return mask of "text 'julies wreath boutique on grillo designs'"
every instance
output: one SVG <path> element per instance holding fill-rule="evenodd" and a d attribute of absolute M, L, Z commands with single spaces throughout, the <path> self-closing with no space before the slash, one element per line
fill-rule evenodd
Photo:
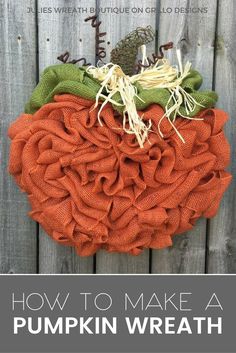
<path fill-rule="evenodd" d="M 161 46 L 159 53 L 153 54 L 151 58 L 146 56 L 146 44 L 155 38 L 150 27 L 136 29 L 119 42 L 111 52 L 110 63 L 104 63 L 105 52 L 101 45 L 104 33 L 99 32 L 100 23 L 94 15 L 86 19 L 96 29 L 98 63 L 94 66 L 87 63 L 85 58 L 70 61 L 68 52 L 57 58 L 64 63 L 46 68 L 23 113 L 9 126 L 9 135 L 11 142 L 9 161 L 9 171 L 14 177 L 21 190 L 27 193 L 32 209 L 29 214 L 56 241 L 64 245 L 74 246 L 80 256 L 90 256 L 101 248 L 113 252 L 124 252 L 137 255 L 145 248 L 161 249 L 172 245 L 172 237 L 191 229 L 199 217 L 212 218 L 217 212 L 221 198 L 231 180 L 231 175 L 225 171 L 230 159 L 230 147 L 222 129 L 228 118 L 224 111 L 214 108 L 217 98 L 216 92 L 199 90 L 202 82 L 201 74 L 191 68 L 191 63 L 182 64 L 180 50 L 176 51 L 178 65 L 171 65 L 162 52 L 173 47 L 171 42 Z M 141 60 L 136 58 L 141 52 Z"/>

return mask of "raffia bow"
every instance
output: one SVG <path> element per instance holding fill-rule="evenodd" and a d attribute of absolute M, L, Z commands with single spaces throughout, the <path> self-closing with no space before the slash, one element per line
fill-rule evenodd
<path fill-rule="evenodd" d="M 101 98 L 103 102 L 99 110 L 98 117 L 99 123 L 102 125 L 100 114 L 105 105 L 109 102 L 117 106 L 123 106 L 123 129 L 127 133 L 135 135 L 140 146 L 142 149 L 152 125 L 150 120 L 147 126 L 138 113 L 135 104 L 135 97 L 140 98 L 137 93 L 137 89 L 134 85 L 137 81 L 144 89 L 163 88 L 167 89 L 170 93 L 170 97 L 165 107 L 165 112 L 158 124 L 158 131 L 161 137 L 164 137 L 161 128 L 161 124 L 164 118 L 167 118 L 169 122 L 178 135 L 181 140 L 185 142 L 182 136 L 174 125 L 175 120 L 178 115 L 184 118 L 189 119 L 201 120 L 203 119 L 188 116 L 181 113 L 180 108 L 184 104 L 187 114 L 193 112 L 197 105 L 204 107 L 194 99 L 181 85 L 184 79 L 189 75 L 191 67 L 191 63 L 187 62 L 183 68 L 181 57 L 181 51 L 177 49 L 178 66 L 172 66 L 167 59 L 163 58 L 158 60 L 155 64 L 146 68 L 142 67 L 141 72 L 135 75 L 131 76 L 125 74 L 119 65 L 111 63 L 106 64 L 100 67 L 89 66 L 86 71 L 96 79 L 101 82 L 101 87 L 97 94 L 95 107 L 97 107 Z M 146 49 L 146 45 L 141 46 L 142 56 L 142 63 L 147 62 Z M 122 105 L 111 98 L 117 93 L 121 95 Z M 105 90 L 106 94 L 102 94 Z"/>

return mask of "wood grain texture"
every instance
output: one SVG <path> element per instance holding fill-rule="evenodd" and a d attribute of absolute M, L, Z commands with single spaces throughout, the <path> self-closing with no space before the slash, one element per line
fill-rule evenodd
<path fill-rule="evenodd" d="M 27 7 L 34 7 L 34 1 L 28 0 L 20 0 L 16 2 L 12 0 L 6 1 L 0 0 L 0 97 L 1 141 L 0 154 L 0 225 L 0 273 L 35 273 L 37 266 L 37 241 L 36 224 L 27 217 L 27 213 L 29 208 L 26 195 L 21 193 L 13 180 L 9 175 L 7 171 L 9 148 L 9 140 L 7 136 L 7 132 L 9 125 L 24 109 L 24 105 L 32 91 L 36 81 L 36 29 L 35 16 L 27 13 Z"/>
<path fill-rule="evenodd" d="M 129 13 L 118 14 L 106 13 L 100 13 L 99 19 L 103 22 L 104 26 L 101 25 L 101 30 L 105 30 L 107 32 L 106 41 L 106 46 L 107 55 L 106 60 L 108 63 L 110 58 L 109 54 L 119 40 L 123 38 L 130 32 L 138 27 L 144 27 L 151 25 L 155 31 L 156 23 L 156 17 L 154 13 L 152 14 L 145 12 L 145 7 L 156 7 L 156 0 L 149 0 L 148 3 L 140 0 L 133 0 L 128 2 L 124 0 L 120 0 L 118 8 L 129 8 Z M 107 253 L 103 251 L 99 252 L 96 257 L 96 273 L 149 273 L 149 251 L 147 250 L 137 257 L 125 254 Z M 97 6 L 103 8 L 108 7 L 114 7 L 114 1 L 110 0 L 99 0 Z M 150 53 L 154 51 L 155 42 L 148 44 L 148 52 Z M 143 8 L 143 13 L 139 12 L 138 8 Z M 133 12 L 137 11 L 137 13 Z"/>
<path fill-rule="evenodd" d="M 219 94 L 218 107 L 228 112 L 230 117 L 229 121 L 226 125 L 225 131 L 231 144 L 231 165 L 229 169 L 234 177 L 233 181 L 225 195 L 218 214 L 215 218 L 210 221 L 209 226 L 208 257 L 207 255 L 207 273 L 236 273 L 236 182 L 235 178 L 236 172 L 236 127 L 235 123 L 236 109 L 236 43 L 235 39 L 236 27 L 235 17 L 236 13 L 236 2 L 232 0 L 226 1 L 219 0 L 219 4 L 216 48 L 215 83 L 215 89 Z"/>
<path fill-rule="evenodd" d="M 57 56 L 68 50 L 71 54 L 71 58 L 86 57 L 89 62 L 93 63 L 95 56 L 95 42 L 94 31 L 90 28 L 90 24 L 83 21 L 89 14 L 81 15 L 77 13 L 72 14 L 64 11 L 54 9 L 71 8 L 84 8 L 88 7 L 88 2 L 85 0 L 55 0 L 48 2 L 48 0 L 38 0 L 38 25 L 39 47 L 39 71 L 42 72 L 45 67 L 57 63 Z M 39 236 L 39 273 L 93 273 L 93 257 L 83 258 L 79 257 L 72 248 L 62 246 L 57 244 L 47 236 L 40 227 Z M 51 13 L 40 13 L 41 9 L 49 6 L 53 9 Z M 95 1 L 90 1 L 89 6 L 95 6 Z"/>
<path fill-rule="evenodd" d="M 203 0 L 195 1 L 187 1 L 183 0 L 177 1 L 165 0 L 160 2 L 159 35 L 158 40 L 160 45 L 172 40 L 175 45 L 181 48 L 183 61 L 190 60 L 195 68 L 200 71 L 204 79 L 203 88 L 211 89 L 213 80 L 214 46 L 215 30 L 216 26 L 217 0 L 207 1 Z M 197 222 L 193 230 L 185 234 L 174 237 L 173 242 L 173 247 L 168 249 L 153 251 L 152 256 L 152 264 L 151 268 L 153 273 L 204 273 L 205 269 L 206 225 L 206 220 L 202 219 Z M 182 8 L 194 8 L 200 8 L 207 7 L 207 13 L 183 13 L 175 14 Z M 176 62 L 175 50 L 167 52 L 167 57 Z M 168 7 L 173 9 L 170 14 L 166 13 Z"/>
<path fill-rule="evenodd" d="M 232 152 L 231 173 L 236 176 L 235 146 L 236 130 L 234 119 L 236 112 L 235 104 L 236 98 L 236 44 L 235 40 L 236 26 L 235 18 L 236 4 L 234 0 L 159 0 L 132 0 L 128 2 L 124 0 L 117 1 L 111 0 L 73 0 L 0 0 L 0 110 L 1 132 L 0 159 L 0 273 L 36 273 L 38 268 L 40 273 L 92 273 L 94 269 L 94 258 L 80 258 L 72 248 L 59 246 L 39 228 L 39 243 L 37 244 L 37 225 L 27 215 L 29 207 L 26 195 L 22 194 L 7 172 L 7 164 L 9 149 L 9 141 L 7 137 L 8 126 L 22 111 L 36 83 L 38 75 L 46 67 L 57 62 L 57 56 L 69 49 L 72 58 L 85 56 L 89 62 L 94 63 L 95 57 L 95 34 L 89 23 L 84 23 L 83 19 L 91 14 L 89 8 L 107 8 L 116 6 L 120 8 L 129 8 L 129 14 L 99 13 L 102 21 L 101 30 L 107 31 L 105 46 L 108 54 L 120 39 L 138 26 L 151 25 L 159 31 L 158 40 L 160 45 L 171 40 L 182 49 L 183 61 L 190 60 L 195 68 L 201 72 L 204 78 L 203 88 L 209 89 L 213 86 L 219 94 L 218 107 L 229 112 L 231 119 L 226 126 L 226 133 L 230 141 Z M 229 273 L 236 273 L 236 225 L 235 208 L 236 181 L 234 180 L 225 195 L 218 215 L 207 223 L 204 219 L 199 220 L 193 231 L 174 237 L 174 244 L 172 248 L 152 252 L 146 251 L 138 257 L 121 254 L 111 254 L 101 251 L 96 256 L 96 273 L 148 273 L 151 268 L 151 273 Z M 207 8 L 207 13 L 176 13 L 176 9 L 187 8 Z M 63 7 L 81 9 L 80 13 L 70 13 L 58 9 Z M 167 53 L 170 60 L 176 61 L 174 50 Z M 148 45 L 148 52 L 152 53 L 155 49 L 153 43 Z M 144 8 L 143 13 L 134 13 L 137 8 Z M 32 8 L 36 12 L 27 14 L 28 8 Z M 147 7 L 153 10 L 152 14 L 145 11 Z M 166 8 L 172 8 L 171 14 L 167 13 Z M 47 13 L 50 6 L 52 12 Z"/>

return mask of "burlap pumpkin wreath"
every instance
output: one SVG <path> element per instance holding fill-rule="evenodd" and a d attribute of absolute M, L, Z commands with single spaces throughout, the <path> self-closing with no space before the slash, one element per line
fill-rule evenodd
<path fill-rule="evenodd" d="M 222 128 L 229 117 L 223 110 L 213 108 L 217 99 L 216 93 L 209 91 L 199 91 L 202 79 L 199 73 L 191 68 L 190 64 L 182 65 L 179 51 L 177 51 L 178 67 L 171 65 L 162 53 L 147 59 L 145 45 L 154 36 L 150 28 L 139 28 L 117 44 L 111 55 L 111 63 L 105 64 L 102 59 L 102 51 L 98 48 L 99 65 L 95 67 L 90 65 L 78 66 L 73 64 L 82 59 L 68 63 L 68 53 L 61 56 L 62 64 L 51 66 L 46 69 L 26 106 L 25 111 L 9 128 L 11 143 L 9 162 L 9 171 L 14 177 L 20 188 L 27 193 L 32 209 L 29 215 L 42 226 L 53 239 L 64 245 L 74 246 L 80 256 L 92 255 L 101 248 L 108 251 L 125 252 L 136 255 L 146 248 L 160 249 L 172 245 L 172 236 L 191 229 L 199 217 L 213 217 L 216 213 L 223 194 L 230 182 L 231 176 L 225 169 L 229 163 L 230 149 Z M 142 59 L 135 63 L 137 51 L 141 45 Z M 169 43 L 160 48 L 167 49 L 173 45 Z M 95 16 L 92 23 L 96 25 Z M 97 32 L 100 22 L 96 27 Z"/>

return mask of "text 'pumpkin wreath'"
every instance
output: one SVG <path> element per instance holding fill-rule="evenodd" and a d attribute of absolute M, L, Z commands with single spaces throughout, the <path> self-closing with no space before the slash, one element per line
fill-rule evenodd
<path fill-rule="evenodd" d="M 137 29 L 117 44 L 111 53 L 111 63 L 103 63 L 105 52 L 101 46 L 103 33 L 99 33 L 99 23 L 95 16 L 88 18 L 96 29 L 98 63 L 96 67 L 86 63 L 85 58 L 70 61 L 68 52 L 58 58 L 63 64 L 48 67 L 44 72 L 27 105 L 25 111 L 9 128 L 9 135 L 12 141 L 10 151 L 9 170 L 22 190 L 27 192 L 32 209 L 30 216 L 39 223 L 52 238 L 61 244 L 73 246 L 81 256 L 93 255 L 100 247 L 109 251 L 126 252 L 137 255 L 145 248 L 158 249 L 172 245 L 172 236 L 191 229 L 199 217 L 213 217 L 216 213 L 223 194 L 230 182 L 232 176 L 224 170 L 229 162 L 230 149 L 222 128 L 228 118 L 224 111 L 213 108 L 217 99 L 216 93 L 209 91 L 199 91 L 202 79 L 199 73 L 191 68 L 191 63 L 182 64 L 179 50 L 177 50 L 178 66 L 172 66 L 163 56 L 163 51 L 172 47 L 172 42 L 160 47 L 160 54 L 147 59 L 145 45 L 154 38 L 151 27 Z M 136 62 L 137 51 L 141 49 L 142 59 Z M 84 66 L 73 65 L 82 60 Z"/>

